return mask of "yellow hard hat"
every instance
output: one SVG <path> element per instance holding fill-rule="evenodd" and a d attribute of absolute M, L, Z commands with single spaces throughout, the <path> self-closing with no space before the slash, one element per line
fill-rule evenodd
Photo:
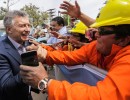
<path fill-rule="evenodd" d="M 74 26 L 75 27 L 68 31 L 71 32 L 76 33 L 85 34 L 85 31 L 89 28 L 87 26 L 80 21 L 81 22 L 79 22 Z"/>
<path fill-rule="evenodd" d="M 102 8 L 101 9 L 101 10 L 98 15 L 96 19 L 96 22 L 90 26 L 93 27 L 99 27 L 103 26 L 116 25 L 126 24 L 130 24 L 130 0 L 109 0 L 105 3 L 107 4 Z"/>

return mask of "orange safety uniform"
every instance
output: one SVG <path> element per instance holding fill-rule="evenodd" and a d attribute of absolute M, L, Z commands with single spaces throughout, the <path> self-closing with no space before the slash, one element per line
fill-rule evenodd
<path fill-rule="evenodd" d="M 47 45 L 42 44 L 39 46 L 41 46 L 45 49 L 49 51 L 53 51 L 56 50 L 52 47 Z"/>
<path fill-rule="evenodd" d="M 129 86 L 130 78 L 130 45 L 125 47 L 121 47 L 113 44 L 112 48 L 111 53 L 109 56 L 103 57 L 96 49 L 96 41 L 82 47 L 79 49 L 71 52 L 67 51 L 48 51 L 48 53 L 46 59 L 46 63 L 50 65 L 57 64 L 63 64 L 72 65 L 76 64 L 89 63 L 97 66 L 108 71 L 108 73 L 106 77 L 103 81 L 99 81 L 96 86 L 89 86 L 89 85 L 77 82 L 73 84 L 71 84 L 66 81 L 60 81 L 52 80 L 50 83 L 48 88 L 49 100 L 130 100 L 130 84 Z"/>
<path fill-rule="evenodd" d="M 42 44 L 41 45 L 42 47 L 48 51 L 60 50 L 65 51 L 72 51 L 77 49 L 75 48 L 70 44 L 72 43 L 68 43 L 68 45 L 63 45 L 62 47 L 60 46 L 54 46 L 56 47 L 52 46 L 54 47 Z"/>

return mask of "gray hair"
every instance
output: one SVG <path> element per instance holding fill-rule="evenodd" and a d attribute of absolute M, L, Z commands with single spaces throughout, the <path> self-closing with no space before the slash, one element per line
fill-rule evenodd
<path fill-rule="evenodd" d="M 15 10 L 7 12 L 4 18 L 3 23 L 5 27 L 5 28 L 13 24 L 13 20 L 16 16 L 25 17 L 29 17 L 27 13 L 23 11 L 18 10 Z"/>

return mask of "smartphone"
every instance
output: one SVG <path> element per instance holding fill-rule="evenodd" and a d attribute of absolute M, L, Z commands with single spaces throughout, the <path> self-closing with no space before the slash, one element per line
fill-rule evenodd
<path fill-rule="evenodd" d="M 32 66 L 39 66 L 39 63 L 37 55 L 37 51 L 28 51 L 26 52 L 21 54 L 22 63 L 23 65 Z"/>

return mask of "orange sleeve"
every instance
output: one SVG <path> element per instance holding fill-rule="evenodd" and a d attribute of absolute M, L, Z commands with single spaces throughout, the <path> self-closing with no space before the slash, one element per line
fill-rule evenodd
<path fill-rule="evenodd" d="M 87 58 L 92 56 L 90 55 L 94 55 L 95 56 L 96 49 L 95 48 L 96 43 L 94 42 L 92 43 L 90 44 L 92 45 L 88 45 L 88 44 L 84 46 L 79 49 L 72 51 L 56 51 L 48 52 L 46 59 L 46 63 L 50 65 L 57 64 L 73 65 L 84 63 L 89 61 L 87 60 L 91 58 Z M 91 51 L 94 50 L 94 52 Z M 94 59 L 97 57 L 93 58 Z"/>
<path fill-rule="evenodd" d="M 129 86 L 130 78 L 130 67 L 127 65 L 130 65 L 130 64 L 125 63 L 127 64 L 124 65 L 115 65 L 111 67 L 117 67 L 118 68 L 111 69 L 113 70 L 109 72 L 107 76 L 103 81 L 99 81 L 96 86 L 90 86 L 86 84 L 75 82 L 77 83 L 71 84 L 66 81 L 62 81 L 62 82 L 54 80 L 51 81 L 48 88 L 49 98 L 49 100 L 130 100 L 130 84 Z"/>
<path fill-rule="evenodd" d="M 42 44 L 41 45 L 42 47 L 49 51 L 54 51 L 55 49 L 53 47 Z"/>
<path fill-rule="evenodd" d="M 90 94 L 96 94 L 95 95 L 95 97 L 91 97 L 91 100 L 99 100 L 94 98 L 96 97 L 99 97 L 98 90 L 97 91 L 96 87 L 92 87 L 88 86 L 88 85 L 81 83 L 75 83 L 71 85 L 71 84 L 66 81 L 62 81 L 62 82 L 54 80 L 52 80 L 48 88 L 49 100 L 88 100 L 88 97 L 90 97 L 86 95 L 89 95 L 89 94 L 87 94 L 88 90 L 89 92 L 90 90 L 92 92 Z M 91 88 L 95 89 L 93 90 L 95 91 L 92 91 L 91 90 Z"/>

